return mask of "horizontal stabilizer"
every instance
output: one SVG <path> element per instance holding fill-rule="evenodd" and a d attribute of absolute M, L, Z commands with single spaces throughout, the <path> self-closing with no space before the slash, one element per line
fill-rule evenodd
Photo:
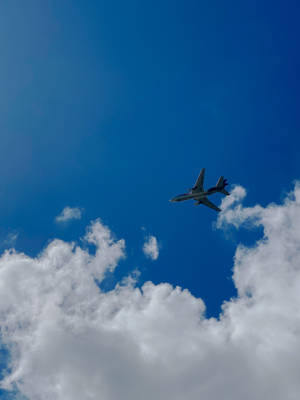
<path fill-rule="evenodd" d="M 219 188 L 223 186 L 223 182 L 224 178 L 222 175 L 218 180 L 216 186 L 217 187 Z"/>
<path fill-rule="evenodd" d="M 229 195 L 231 194 L 227 191 L 228 190 L 222 189 L 221 192 L 222 193 L 228 196 Z"/>

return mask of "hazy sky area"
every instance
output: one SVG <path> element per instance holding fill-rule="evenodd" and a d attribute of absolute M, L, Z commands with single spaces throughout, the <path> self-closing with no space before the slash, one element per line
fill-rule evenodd
<path fill-rule="evenodd" d="M 1 174 L 0 199 L 0 398 L 6 400 L 90 399 L 117 400 L 163 399 L 298 400 L 300 392 L 300 112 L 299 4 L 295 1 L 144 1 L 11 0 L 0 4 L 0 166 Z M 213 186 L 221 174 L 229 180 L 230 198 L 215 193 L 210 199 L 224 210 L 219 214 L 204 206 L 195 207 L 193 202 L 170 203 L 169 199 L 192 188 L 202 167 L 206 168 L 205 187 Z"/>

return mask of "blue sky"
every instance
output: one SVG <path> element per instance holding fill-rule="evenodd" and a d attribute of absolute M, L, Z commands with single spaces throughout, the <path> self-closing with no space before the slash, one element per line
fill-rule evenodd
<path fill-rule="evenodd" d="M 59 1 L 27 1 L 26 5 L 16 1 L 0 4 L 1 89 L 0 94 L 0 165 L 1 173 L 0 207 L 2 251 L 6 248 L 9 236 L 18 233 L 15 248 L 32 256 L 37 255 L 54 237 L 79 241 L 90 221 L 99 217 L 120 238 L 125 238 L 127 257 L 107 281 L 107 289 L 136 268 L 140 270 L 140 284 L 148 280 L 158 283 L 166 282 L 186 288 L 206 302 L 208 316 L 217 316 L 223 301 L 236 294 L 231 278 L 234 252 L 238 242 L 254 243 L 260 231 L 232 231 L 228 234 L 212 228 L 216 213 L 203 207 L 194 207 L 192 203 L 170 204 L 168 199 L 192 186 L 201 168 L 206 167 L 206 185 L 213 185 L 221 174 L 233 184 L 242 184 L 248 192 L 246 203 L 250 205 L 280 202 L 299 174 L 299 50 L 299 8 L 296 2 L 243 1 L 180 2 L 176 1 L 143 2 Z M 66 205 L 84 208 L 83 218 L 63 226 L 55 223 L 55 218 Z M 142 251 L 144 239 L 149 233 L 155 235 L 160 243 L 160 255 L 156 261 L 146 259 Z M 216 195 L 214 201 L 219 204 L 222 196 Z"/>
<path fill-rule="evenodd" d="M 240 183 L 247 189 L 249 205 L 278 201 L 299 175 L 298 151 L 299 143 L 299 96 L 298 7 L 296 2 L 242 2 L 177 2 L 163 1 L 146 4 L 136 1 L 123 2 L 79 1 L 28 1 L 25 5 L 13 0 L 0 6 L 1 86 L 1 164 L 2 178 L 0 208 L 2 241 L 11 232 L 19 232 L 16 248 L 32 255 L 36 254 L 54 237 L 76 240 L 83 235 L 88 221 L 99 217 L 120 237 L 126 238 L 128 259 L 119 267 L 120 276 L 135 268 L 142 269 L 141 282 L 150 279 L 157 283 L 165 281 L 188 288 L 195 295 L 205 299 L 209 315 L 217 315 L 223 299 L 235 294 L 230 280 L 233 250 L 240 237 L 233 235 L 228 241 L 221 232 L 211 229 L 217 216 L 210 210 L 188 204 L 169 204 L 168 199 L 192 186 L 201 168 L 206 167 L 206 185 L 213 185 L 222 173 L 233 183 Z M 155 263 L 144 260 L 140 249 L 145 237 L 141 227 L 158 238 L 161 245 L 161 255 Z M 84 207 L 84 218 L 60 229 L 53 219 L 66 205 Z"/>
<path fill-rule="evenodd" d="M 300 130 L 299 103 L 300 84 L 299 75 L 299 6 L 295 0 L 285 3 L 277 1 L 155 1 L 148 3 L 137 1 L 43 1 L 29 0 L 25 3 L 13 0 L 0 4 L 1 89 L 0 94 L 0 168 L 1 172 L 0 209 L 2 251 L 6 248 L 8 236 L 17 233 L 16 249 L 32 256 L 36 255 L 54 238 L 77 241 L 82 237 L 89 222 L 99 217 L 120 238 L 125 238 L 127 257 L 105 283 L 109 289 L 120 279 L 136 269 L 140 270 L 140 285 L 149 280 L 156 284 L 166 282 L 189 289 L 194 296 L 202 298 L 206 302 L 208 316 L 217 316 L 223 301 L 236 294 L 231 278 L 234 252 L 238 242 L 254 243 L 260 231 L 231 231 L 227 234 L 212 227 L 217 217 L 212 210 L 189 203 L 172 204 L 167 201 L 193 185 L 201 168 L 206 167 L 206 186 L 212 186 L 222 174 L 233 184 L 241 184 L 248 192 L 246 203 L 250 205 L 280 202 L 300 174 L 299 160 Z M 55 218 L 65 206 L 84 208 L 82 219 L 63 226 L 55 223 Z M 160 255 L 156 261 L 146 259 L 141 249 L 146 235 L 155 235 L 160 243 Z M 221 196 L 216 195 L 213 201 L 220 205 Z"/>

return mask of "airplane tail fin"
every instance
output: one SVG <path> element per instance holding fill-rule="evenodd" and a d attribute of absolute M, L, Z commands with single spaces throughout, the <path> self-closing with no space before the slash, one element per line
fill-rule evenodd
<path fill-rule="evenodd" d="M 228 180 L 223 178 L 225 177 L 221 176 L 218 181 L 216 185 L 216 186 L 219 190 L 222 193 L 226 195 L 229 195 L 229 192 L 226 191 L 225 188 L 228 184 L 227 181 Z"/>

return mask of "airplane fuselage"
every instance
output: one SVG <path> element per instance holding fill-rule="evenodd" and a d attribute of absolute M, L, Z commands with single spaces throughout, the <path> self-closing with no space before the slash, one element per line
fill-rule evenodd
<path fill-rule="evenodd" d="M 194 191 L 196 192 L 191 191 L 188 193 L 183 194 L 176 196 L 170 200 L 172 201 L 170 202 L 178 202 L 192 199 L 196 200 L 200 200 L 205 197 L 215 193 L 220 192 L 220 189 L 216 187 L 212 187 L 206 191 L 200 192 Z"/>

